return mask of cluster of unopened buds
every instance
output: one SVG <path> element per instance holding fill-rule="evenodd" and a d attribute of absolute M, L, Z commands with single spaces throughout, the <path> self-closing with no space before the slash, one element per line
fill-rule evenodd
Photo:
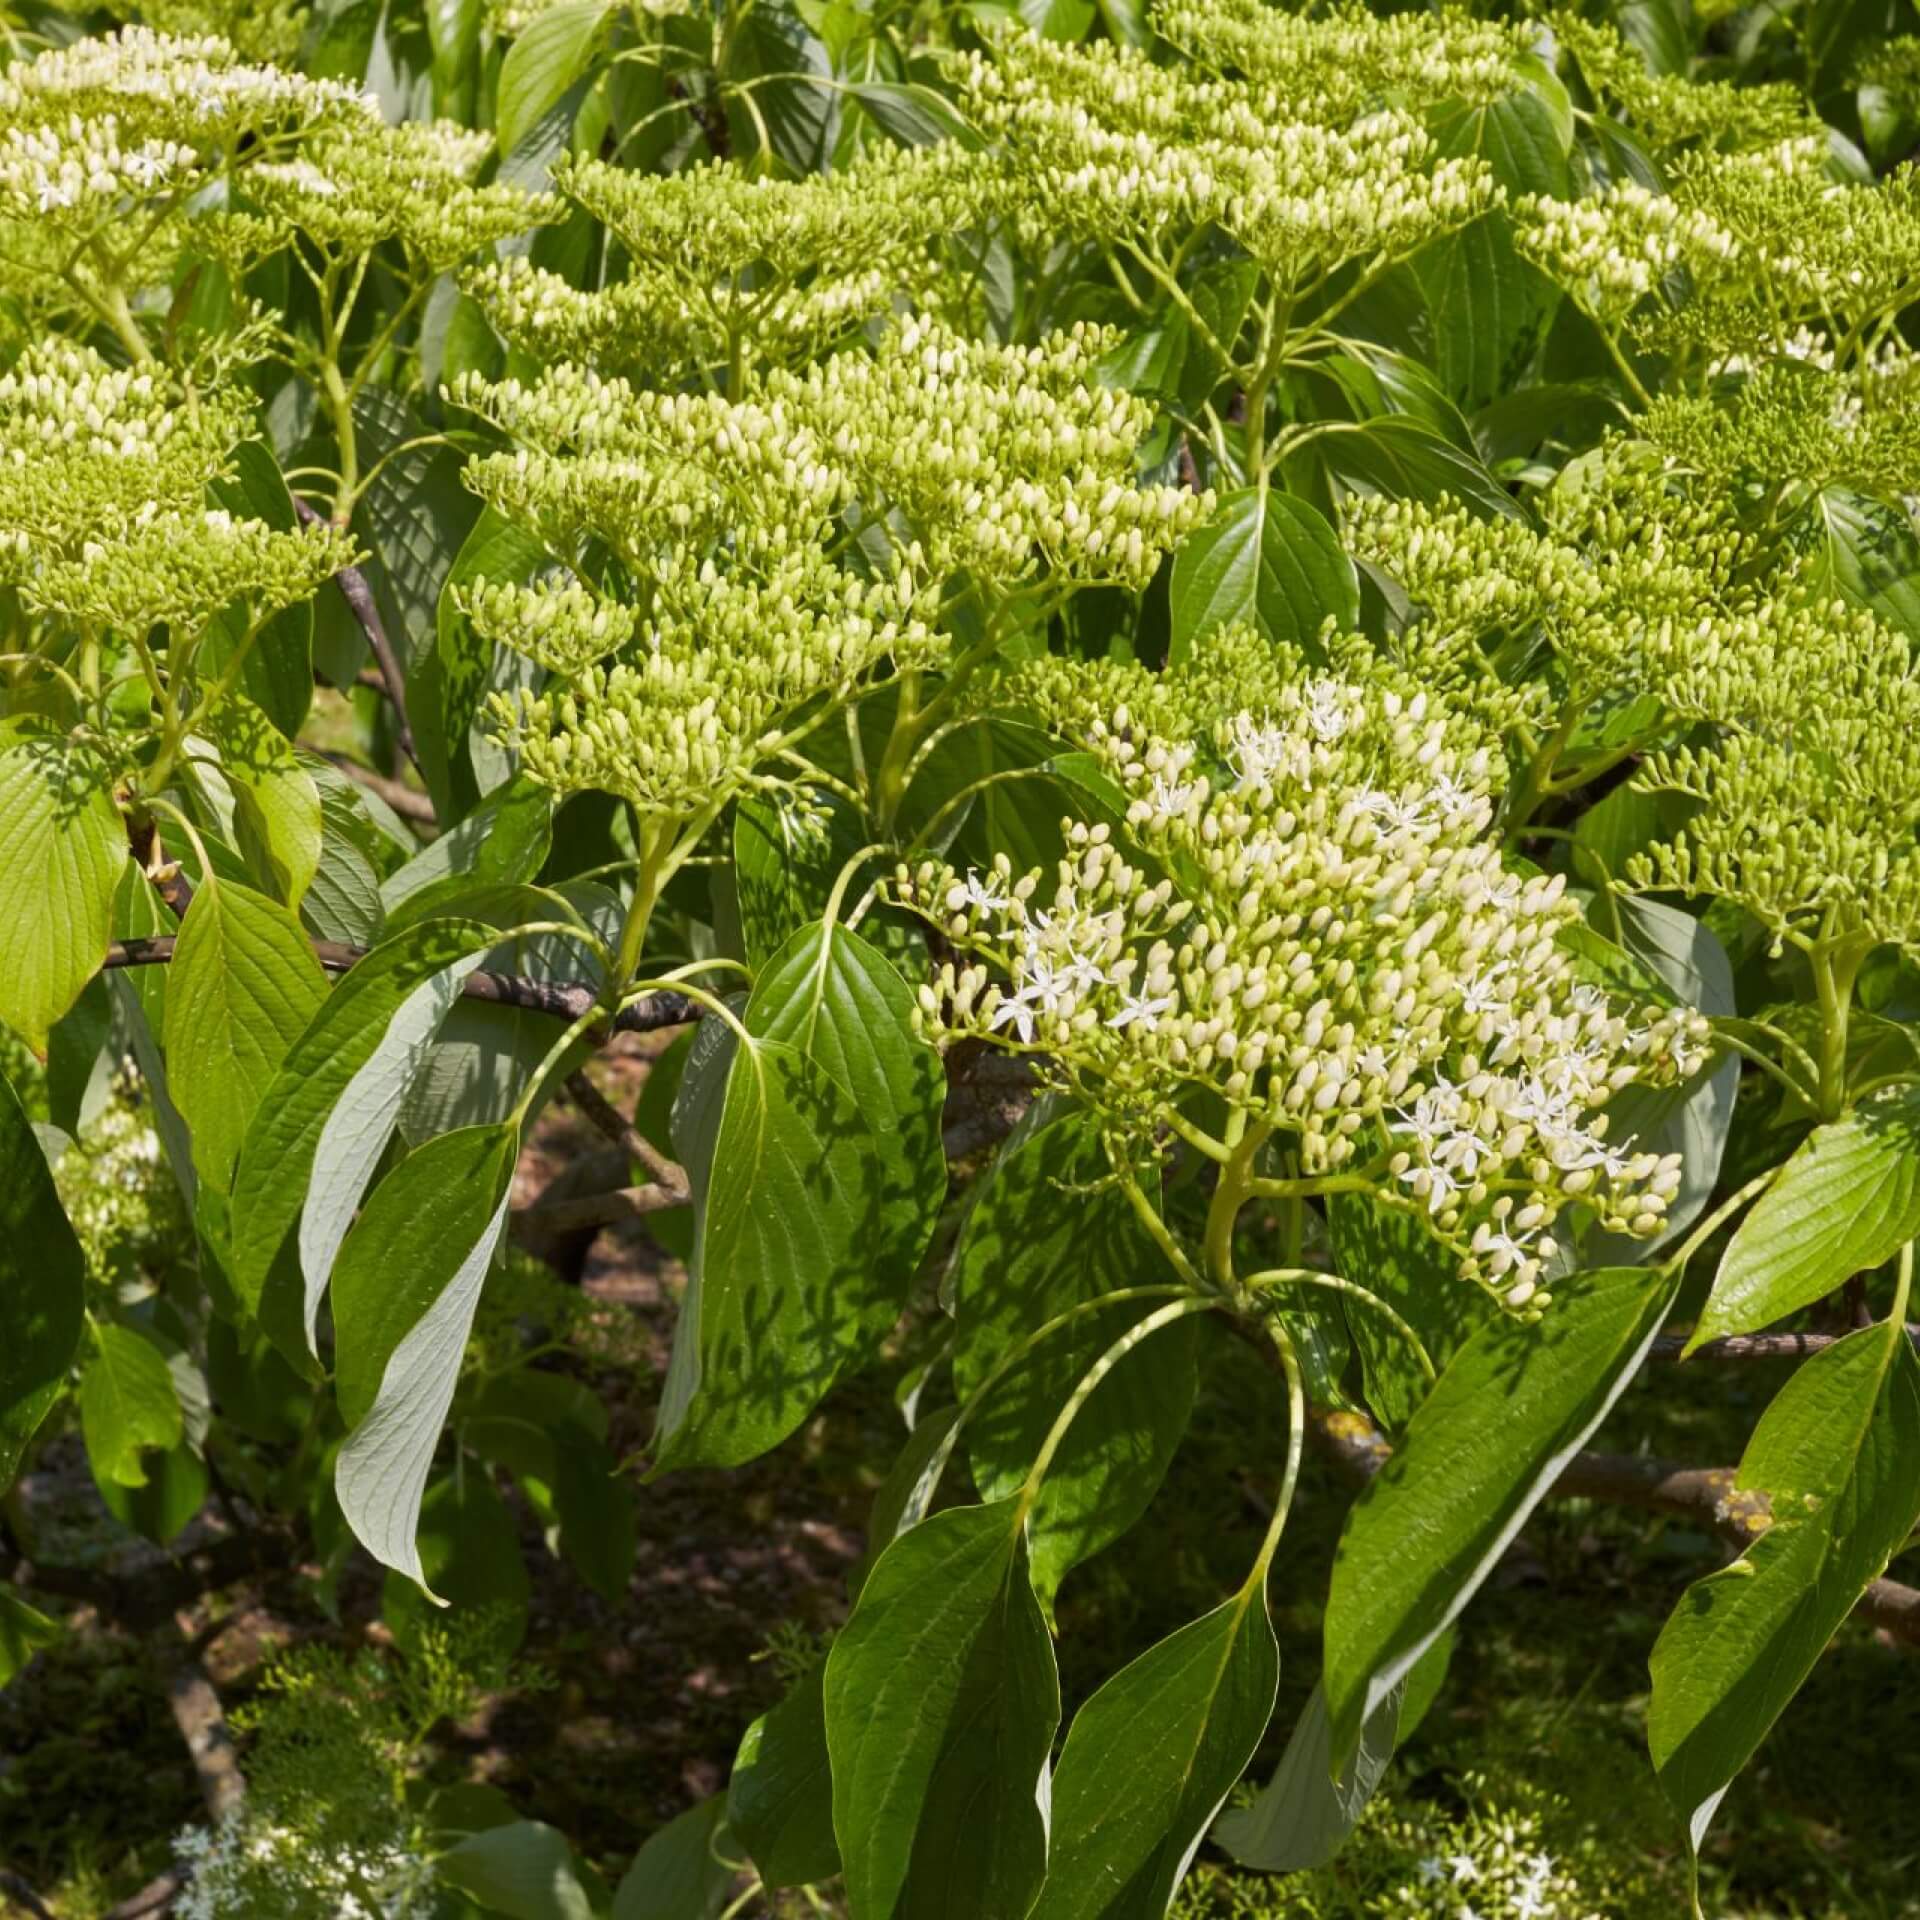
<path fill-rule="evenodd" d="M 1611 1144 L 1605 1103 L 1632 1082 L 1672 1083 L 1704 1064 L 1705 1021 L 1686 1008 L 1617 1007 L 1605 991 L 1581 982 L 1558 937 L 1578 916 L 1560 877 L 1509 873 L 1485 833 L 1491 817 L 1485 755 L 1456 756 L 1423 699 L 1323 680 L 1296 688 L 1282 712 L 1233 715 L 1211 743 L 1132 740 L 1124 711 L 1109 732 L 1110 761 L 1128 793 L 1127 826 L 1140 854 L 1123 853 L 1110 822 L 1073 822 L 1049 892 L 1039 870 L 1016 877 L 1004 855 L 985 873 L 926 863 L 896 883 L 962 956 L 920 993 L 921 1019 L 935 1038 L 966 1035 L 1029 1051 L 1124 1131 L 1195 1135 L 1181 1103 L 1202 1086 L 1284 1140 L 1305 1180 L 1367 1187 L 1422 1219 L 1510 1309 L 1538 1309 L 1557 1216 L 1577 1204 L 1611 1232 L 1654 1233 L 1681 1181 L 1679 1159 Z"/>

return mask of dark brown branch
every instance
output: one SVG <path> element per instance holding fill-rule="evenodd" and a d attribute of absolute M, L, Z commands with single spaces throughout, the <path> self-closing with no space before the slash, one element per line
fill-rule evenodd
<path fill-rule="evenodd" d="M 398 744 L 417 768 L 419 762 L 407 712 L 404 680 L 397 657 L 384 630 L 369 583 L 358 566 L 349 566 L 335 573 L 334 580 L 361 628 L 375 659 L 386 694 L 395 714 Z M 324 524 L 324 517 L 300 496 L 294 495 L 294 504 L 301 519 L 311 524 Z"/>
<path fill-rule="evenodd" d="M 1637 1456 L 1583 1452 L 1576 1454 L 1550 1491 L 1550 1498 L 1580 1497 L 1685 1519 L 1740 1549 L 1771 1524 L 1770 1506 L 1765 1494 L 1738 1488 L 1733 1468 L 1692 1468 L 1674 1462 Z M 1370 1480 L 1392 1455 L 1392 1445 L 1365 1415 L 1314 1409 L 1309 1416 L 1310 1431 L 1321 1449 L 1356 1480 Z M 1893 1640 L 1920 1648 L 1920 1591 L 1883 1578 L 1870 1583 L 1854 1611 Z"/>
<path fill-rule="evenodd" d="M 660 1187 L 685 1198 L 688 1190 L 686 1172 L 673 1159 L 663 1154 L 628 1121 L 582 1069 L 569 1076 L 566 1083 L 568 1094 L 582 1114 L 631 1159 L 644 1167 Z"/>
<path fill-rule="evenodd" d="M 396 813 L 407 819 L 429 826 L 437 826 L 437 816 L 430 797 L 400 781 L 378 773 L 343 754 L 329 752 L 324 756 L 338 771 L 382 800 Z"/>
<path fill-rule="evenodd" d="M 129 847 L 137 864 L 175 917 L 183 920 L 193 898 L 193 888 L 176 862 L 167 859 L 156 821 L 149 816 L 142 819 L 129 817 L 127 824 Z"/>
<path fill-rule="evenodd" d="M 596 989 L 583 983 L 552 983 L 480 971 L 467 975 L 462 988 L 464 996 L 491 1003 L 509 1005 L 570 1021 L 582 1020 L 597 1001 Z M 682 994 L 661 991 L 623 1007 L 607 1025 L 604 1033 L 650 1032 L 698 1021 L 704 1009 Z M 174 956 L 176 936 L 158 936 L 111 943 L 103 964 L 107 970 L 168 963 Z M 310 944 L 321 965 L 331 972 L 345 972 L 365 957 L 365 948 L 317 939 Z"/>
<path fill-rule="evenodd" d="M 1731 1336 L 1704 1344 L 1692 1358 L 1731 1361 L 1770 1358 L 1803 1358 L 1827 1348 L 1845 1335 L 1824 1333 L 1796 1332 Z M 1688 1335 L 1658 1337 L 1651 1350 L 1651 1358 L 1678 1361 L 1686 1347 Z M 1908 1323 L 1908 1337 L 1920 1345 L 1920 1323 Z"/>

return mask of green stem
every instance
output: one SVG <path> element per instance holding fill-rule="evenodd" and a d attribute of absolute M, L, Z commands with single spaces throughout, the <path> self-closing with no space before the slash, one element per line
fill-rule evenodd
<path fill-rule="evenodd" d="M 1244 1284 L 1249 1289 L 1289 1286 L 1306 1286 L 1337 1292 L 1363 1301 L 1390 1323 L 1412 1348 L 1429 1384 L 1437 1377 L 1435 1367 L 1417 1331 L 1390 1305 L 1368 1289 L 1341 1276 L 1302 1268 L 1271 1269 L 1252 1276 Z"/>
<path fill-rule="evenodd" d="M 1216 1299 L 1187 1297 L 1174 1300 L 1145 1316 L 1102 1353 L 1082 1378 L 1054 1420 L 1019 1491 L 1022 1512 L 1029 1510 L 1038 1494 L 1046 1474 L 1071 1425 L 1100 1383 L 1126 1356 L 1161 1328 L 1198 1313 L 1218 1311 L 1222 1303 Z"/>
<path fill-rule="evenodd" d="M 1270 1135 L 1273 1127 L 1265 1121 L 1246 1126 L 1243 1114 L 1233 1116 L 1239 1124 L 1239 1138 L 1229 1140 L 1230 1156 L 1216 1183 L 1207 1216 L 1204 1239 L 1207 1278 L 1224 1291 L 1233 1291 L 1232 1237 L 1239 1212 L 1253 1191 L 1252 1162 Z"/>
<path fill-rule="evenodd" d="M 1288 1396 L 1289 1424 L 1288 1452 L 1275 1510 L 1247 1584 L 1249 1589 L 1263 1585 L 1285 1527 L 1298 1482 L 1304 1447 L 1306 1405 L 1303 1376 L 1294 1344 L 1282 1326 L 1269 1320 L 1268 1328 L 1281 1360 Z"/>

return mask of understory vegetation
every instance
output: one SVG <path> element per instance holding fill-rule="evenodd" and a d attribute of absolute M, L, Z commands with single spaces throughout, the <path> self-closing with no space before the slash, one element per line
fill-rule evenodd
<path fill-rule="evenodd" d="M 1906 0 L 1409 5 L 1218 0 L 109 0 L 0 14 L 0 1609 L 0 1903 L 52 1920 L 799 1920 L 1632 1920 L 1677 1912 L 1912 1920 L 1920 1527 L 1920 666 L 1920 19 Z"/>

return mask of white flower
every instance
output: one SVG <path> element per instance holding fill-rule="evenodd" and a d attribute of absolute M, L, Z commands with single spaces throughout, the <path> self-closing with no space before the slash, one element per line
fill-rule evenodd
<path fill-rule="evenodd" d="M 1339 682 L 1329 679 L 1314 681 L 1308 688 L 1307 722 L 1320 740 L 1329 743 L 1338 739 L 1348 731 L 1350 723 L 1346 691 Z"/>
<path fill-rule="evenodd" d="M 1471 1857 L 1464 1853 L 1452 1855 L 1447 1863 L 1451 1870 L 1453 1884 L 1457 1886 L 1475 1881 L 1480 1878 L 1480 1870 Z"/>
<path fill-rule="evenodd" d="M 1022 1044 L 1032 1044 L 1034 1036 L 1034 987 L 1028 986 L 1015 993 L 1002 996 L 989 1022 L 990 1029 L 997 1030 L 1005 1026 L 1013 1026 Z"/>
<path fill-rule="evenodd" d="M 1142 993 L 1126 995 L 1120 1008 L 1106 1023 L 1111 1029 L 1123 1029 L 1138 1023 L 1147 1032 L 1157 1031 L 1160 1014 L 1171 1009 L 1174 1003 L 1172 996 L 1152 998 Z"/>
<path fill-rule="evenodd" d="M 1012 896 L 1000 890 L 994 885 L 982 880 L 977 870 L 970 870 L 959 889 L 960 903 L 984 912 L 1004 911 L 1013 905 Z"/>
<path fill-rule="evenodd" d="M 1500 990 L 1500 983 L 1511 970 L 1508 963 L 1502 962 L 1485 972 L 1469 979 L 1462 991 L 1461 1002 L 1464 1010 L 1475 1017 L 1500 1011 L 1507 1005 L 1507 998 Z"/>
<path fill-rule="evenodd" d="M 1435 1856 L 1428 1856 L 1418 1861 L 1417 1868 L 1422 1883 L 1429 1885 L 1437 1883 L 1443 1876 L 1444 1869 L 1441 1860 Z"/>
<path fill-rule="evenodd" d="M 1155 775 L 1148 797 L 1149 809 L 1153 818 L 1163 823 L 1184 813 L 1196 791 L 1195 783 L 1169 781 L 1165 775 Z"/>

